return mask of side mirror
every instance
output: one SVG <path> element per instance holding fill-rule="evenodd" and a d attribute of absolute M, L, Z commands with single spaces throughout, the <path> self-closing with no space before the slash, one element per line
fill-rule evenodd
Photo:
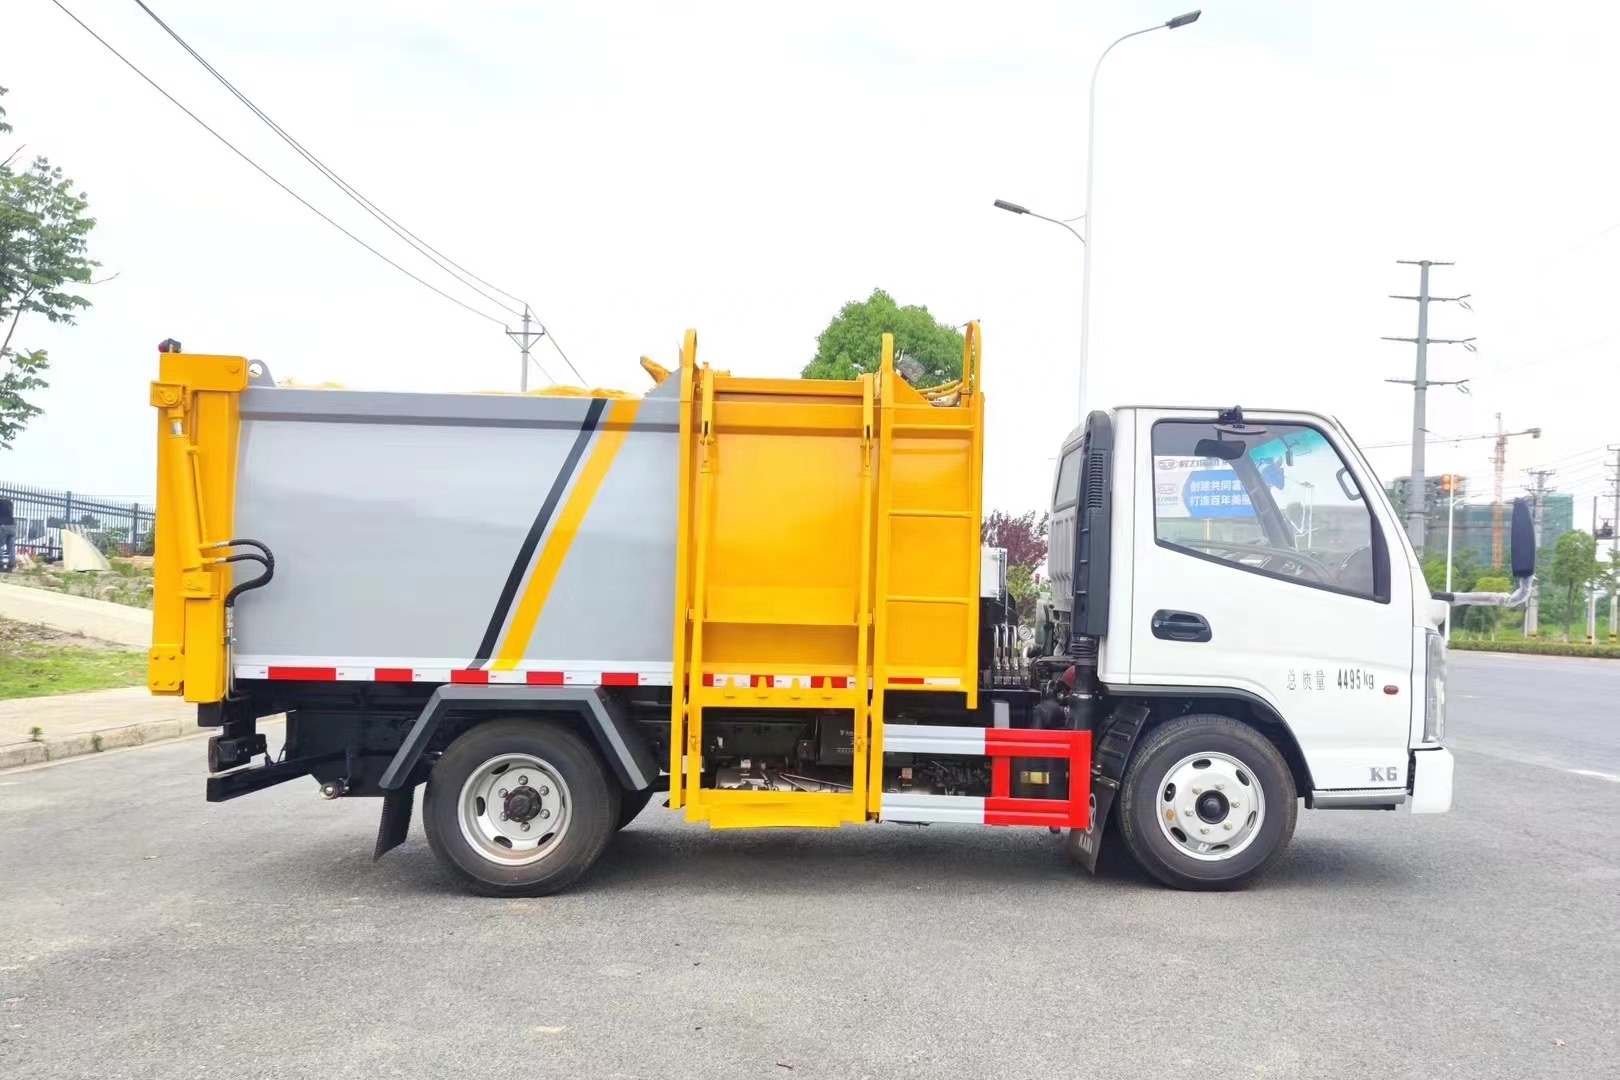
<path fill-rule="evenodd" d="M 1536 555 L 1535 532 L 1529 503 L 1520 497 L 1513 502 L 1510 541 L 1511 576 L 1516 580 L 1532 577 L 1535 571 Z"/>

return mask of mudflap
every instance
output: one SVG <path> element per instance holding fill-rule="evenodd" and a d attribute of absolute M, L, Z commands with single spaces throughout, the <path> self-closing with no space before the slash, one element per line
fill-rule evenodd
<path fill-rule="evenodd" d="M 1102 846 L 1104 829 L 1114 800 L 1119 790 L 1124 771 L 1131 752 L 1149 716 L 1147 707 L 1132 704 L 1119 707 L 1111 715 L 1095 745 L 1090 802 L 1090 824 L 1086 830 L 1071 829 L 1067 841 L 1068 853 L 1095 875 Z"/>
<path fill-rule="evenodd" d="M 383 797 L 378 836 L 374 856 L 375 862 L 389 851 L 403 843 L 408 834 L 413 811 L 415 785 L 408 785 L 389 792 Z"/>

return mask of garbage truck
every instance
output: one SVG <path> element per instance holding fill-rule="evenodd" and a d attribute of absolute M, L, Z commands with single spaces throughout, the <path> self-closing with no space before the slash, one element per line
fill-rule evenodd
<path fill-rule="evenodd" d="M 1030 603 L 1007 595 L 1002 553 L 980 544 L 985 421 L 980 327 L 968 325 L 960 380 L 919 390 L 897 372 L 892 338 L 873 341 L 873 371 L 845 381 L 747 377 L 701 363 L 690 331 L 673 370 L 643 360 L 656 383 L 647 393 L 400 393 L 278 386 L 265 362 L 162 345 L 150 402 L 157 412 L 158 488 L 151 692 L 195 702 L 208 739 L 207 800 L 220 802 L 307 777 L 325 798 L 379 798 L 378 857 L 406 840 L 418 797 L 425 835 L 444 872 L 473 892 L 503 896 L 548 895 L 579 879 L 651 800 L 715 829 L 910 824 L 1048 828 L 1093 872 L 1104 843 L 1121 845 L 1154 879 L 1178 889 L 1239 888 L 1275 863 L 1304 809 L 1448 811 L 1454 760 L 1444 744 L 1446 596 L 1431 595 L 1398 517 L 1366 460 L 1335 419 L 1299 409 L 1135 406 L 1093 411 L 1059 444 L 1051 491 L 1050 596 Z M 1514 512 L 1515 594 L 1456 597 L 1470 603 L 1518 603 L 1531 588 L 1534 550 L 1523 505 Z M 282 716 L 286 727 L 274 754 L 265 728 Z"/>

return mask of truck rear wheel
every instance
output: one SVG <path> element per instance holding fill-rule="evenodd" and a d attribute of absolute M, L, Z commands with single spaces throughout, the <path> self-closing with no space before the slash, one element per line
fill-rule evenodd
<path fill-rule="evenodd" d="M 1267 737 L 1248 725 L 1220 715 L 1195 715 L 1174 719 L 1152 730 L 1132 755 L 1120 791 L 1119 824 L 1124 844 L 1141 867 L 1164 884 L 1180 889 L 1212 890 L 1240 888 L 1262 874 L 1281 853 L 1291 837 L 1297 817 L 1297 795 L 1288 765 Z"/>
<path fill-rule="evenodd" d="M 456 739 L 435 765 L 428 781 L 424 804 L 424 825 L 432 850 L 448 872 L 470 891 L 493 896 L 538 896 L 554 893 L 573 883 L 595 862 L 619 823 L 619 790 L 589 746 L 572 730 L 552 720 L 511 719 L 477 725 Z"/>

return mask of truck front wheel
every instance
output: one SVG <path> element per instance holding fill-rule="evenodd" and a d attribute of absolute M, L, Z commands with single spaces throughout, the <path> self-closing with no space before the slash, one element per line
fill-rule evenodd
<path fill-rule="evenodd" d="M 1126 847 L 1141 867 L 1166 885 L 1179 889 L 1211 890 L 1241 888 L 1265 871 L 1284 849 L 1293 832 L 1297 816 L 1297 794 L 1287 764 L 1270 740 L 1252 727 L 1220 715 L 1196 715 L 1176 718 L 1152 730 L 1133 754 L 1120 787 L 1119 824 Z"/>
<path fill-rule="evenodd" d="M 611 781 L 595 753 L 572 729 L 551 720 L 511 719 L 479 724 L 458 737 L 440 758 L 429 777 L 424 804 L 424 826 L 432 849 L 445 869 L 465 887 L 480 894 L 505 897 L 547 895 L 568 887 L 594 863 L 619 823 L 619 786 Z"/>

